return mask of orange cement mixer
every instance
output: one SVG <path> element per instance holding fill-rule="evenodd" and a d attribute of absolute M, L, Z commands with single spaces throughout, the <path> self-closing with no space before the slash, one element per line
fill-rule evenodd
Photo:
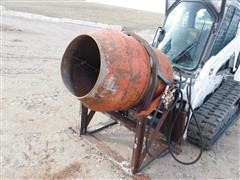
<path fill-rule="evenodd" d="M 61 69 L 61 73 L 64 84 L 70 91 L 74 95 L 87 107 L 91 110 L 105 112 L 125 110 L 137 106 L 141 101 L 146 93 L 151 82 L 152 64 L 149 54 L 144 45 L 135 38 L 124 33 L 113 30 L 101 30 L 88 34 L 84 34 L 77 37 L 70 43 L 66 50 L 62 59 Z M 173 72 L 172 67 L 167 57 L 158 50 L 153 48 L 158 61 L 158 69 L 171 83 L 173 80 Z M 158 78 L 157 85 L 154 91 L 155 96 L 161 94 L 166 86 L 166 83 L 160 78 Z"/>

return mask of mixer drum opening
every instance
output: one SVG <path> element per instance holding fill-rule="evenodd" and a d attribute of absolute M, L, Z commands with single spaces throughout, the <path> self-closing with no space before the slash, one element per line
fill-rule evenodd
<path fill-rule="evenodd" d="M 63 80 L 66 85 L 71 92 L 76 96 L 78 97 L 82 97 L 88 94 L 92 89 L 97 81 L 100 69 L 100 55 L 98 47 L 94 39 L 87 35 L 81 35 L 83 36 L 79 36 L 72 41 L 68 47 L 64 55 L 62 63 L 62 74 Z"/>

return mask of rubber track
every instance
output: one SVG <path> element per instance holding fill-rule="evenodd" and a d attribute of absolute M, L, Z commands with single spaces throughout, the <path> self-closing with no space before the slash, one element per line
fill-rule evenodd
<path fill-rule="evenodd" d="M 234 117 L 233 116 L 240 112 L 240 104 L 239 106 L 240 98 L 240 82 L 234 81 L 235 80 L 224 79 L 222 84 L 204 104 L 196 111 L 195 116 L 199 125 L 201 129 L 203 140 L 204 149 L 209 149 L 219 138 L 232 122 Z M 199 146 L 201 146 L 199 135 L 195 120 L 192 118 L 190 121 L 187 135 L 190 142 Z"/>

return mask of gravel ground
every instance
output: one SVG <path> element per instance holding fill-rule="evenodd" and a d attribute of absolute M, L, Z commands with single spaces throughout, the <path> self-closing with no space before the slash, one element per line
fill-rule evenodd
<path fill-rule="evenodd" d="M 78 116 L 79 102 L 68 93 L 62 83 L 59 70 L 60 68 L 61 57 L 68 43 L 76 36 L 82 33 L 90 32 L 96 30 L 95 28 L 71 24 L 59 23 L 51 23 L 8 16 L 3 16 L 2 56 L 3 60 L 3 65 L 1 72 L 3 79 L 3 93 L 1 98 L 2 104 L 1 110 L 3 114 L 1 133 L 2 141 L 1 175 L 2 179 L 132 179 L 99 152 L 89 145 L 75 132 L 79 127 Z M 201 160 L 192 166 L 183 166 L 177 163 L 169 156 L 156 160 L 147 168 L 143 172 L 147 174 L 153 179 L 204 179 L 208 178 L 225 179 L 239 179 L 240 175 L 240 164 L 239 160 L 240 144 L 239 142 L 240 134 L 239 130 L 240 124 L 238 120 L 229 130 L 212 150 L 203 153 Z M 105 139 L 107 143 L 128 159 L 131 154 L 132 143 L 133 136 L 127 134 L 124 128 L 120 126 L 116 126 L 99 134 L 100 138 Z M 178 157 L 182 159 L 188 160 L 196 155 L 198 148 L 187 143 L 183 146 L 185 151 Z M 150 39 L 152 30 L 142 30 L 138 32 L 145 38 Z M 98 114 L 95 122 L 101 122 L 103 118 L 101 114 Z M 74 130 L 68 129 L 72 126 Z"/>

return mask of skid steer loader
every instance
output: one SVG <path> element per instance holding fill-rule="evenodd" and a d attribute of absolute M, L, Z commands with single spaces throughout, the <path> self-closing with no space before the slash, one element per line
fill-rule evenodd
<path fill-rule="evenodd" d="M 239 20 L 240 20 L 240 0 L 167 0 L 166 5 L 165 20 L 162 27 L 158 27 L 152 45 L 159 49 L 167 55 L 173 64 L 175 71 L 174 77 L 175 81 L 180 82 L 184 101 L 188 101 L 188 85 L 191 84 L 191 104 L 194 114 L 189 121 L 187 126 L 187 130 L 185 134 L 190 142 L 208 149 L 214 144 L 225 131 L 234 121 L 239 119 L 240 109 L 240 40 Z M 201 131 L 201 138 L 199 130 Z"/>

